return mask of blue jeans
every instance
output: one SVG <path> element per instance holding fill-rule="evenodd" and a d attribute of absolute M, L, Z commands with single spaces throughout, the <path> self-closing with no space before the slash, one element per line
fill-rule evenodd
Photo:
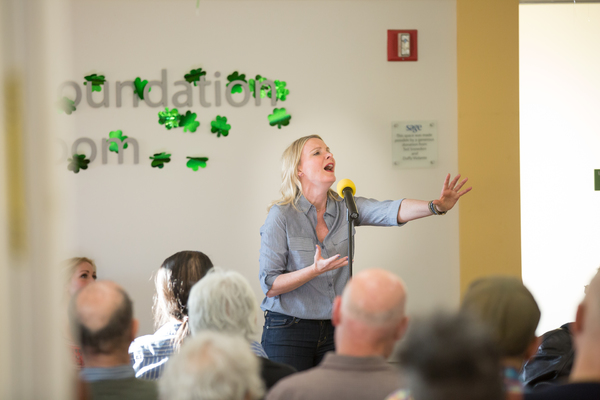
<path fill-rule="evenodd" d="M 311 368 L 319 364 L 327 352 L 335 350 L 334 339 L 334 328 L 329 320 L 312 320 L 302 319 L 266 310 L 261 343 L 264 349 L 271 360 L 293 366 L 299 371 Z"/>

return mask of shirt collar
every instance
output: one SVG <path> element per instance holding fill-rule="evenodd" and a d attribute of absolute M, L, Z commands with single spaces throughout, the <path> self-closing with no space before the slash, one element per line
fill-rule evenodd
<path fill-rule="evenodd" d="M 127 364 L 113 367 L 101 368 L 83 368 L 79 375 L 83 381 L 90 382 L 94 382 L 108 380 L 115 380 L 120 379 L 135 378 L 135 372 L 131 365 Z"/>
<path fill-rule="evenodd" d="M 311 207 L 313 207 L 313 206 L 302 194 L 298 199 L 297 203 L 297 207 L 305 214 L 307 214 Z"/>
<path fill-rule="evenodd" d="M 305 214 L 307 214 L 311 208 L 311 207 L 316 209 L 313 204 L 311 204 L 302 194 L 297 201 L 297 207 Z M 336 208 L 335 202 L 330 199 L 328 194 L 327 198 L 326 213 L 332 216 L 335 216 L 335 206 Z"/>

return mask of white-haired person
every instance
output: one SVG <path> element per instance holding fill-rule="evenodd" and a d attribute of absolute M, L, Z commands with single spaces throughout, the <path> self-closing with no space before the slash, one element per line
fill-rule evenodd
<path fill-rule="evenodd" d="M 261 306 L 265 313 L 265 324 L 263 328 L 262 345 L 270 359 L 292 365 L 300 371 L 307 369 L 319 364 L 326 352 L 334 350 L 333 333 L 334 329 L 331 323 L 333 299 L 341 294 L 350 276 L 348 265 L 348 228 L 346 203 L 330 188 L 336 180 L 336 162 L 330 149 L 318 135 L 309 135 L 295 141 L 283 152 L 281 197 L 270 205 L 267 218 L 261 229 L 260 269 L 259 278 L 265 297 Z M 359 218 L 355 221 L 356 226 L 400 226 L 409 221 L 433 215 L 442 215 L 453 208 L 461 196 L 467 193 L 471 188 L 461 190 L 468 179 L 459 182 L 460 175 L 451 180 L 449 173 L 443 184 L 440 199 L 429 201 L 406 199 L 391 201 L 380 201 L 356 196 Z"/>
<path fill-rule="evenodd" d="M 188 339 L 183 345 L 178 353 L 171 357 L 159 382 L 159 399 L 164 400 L 260 400 L 264 394 L 264 387 L 259 375 L 259 362 L 250 349 L 246 341 L 239 335 L 229 335 L 217 332 L 204 331 Z"/>
<path fill-rule="evenodd" d="M 251 338 L 256 331 L 257 312 L 258 308 L 254 293 L 248 282 L 240 273 L 233 271 L 228 271 L 215 267 L 200 281 L 193 286 L 188 300 L 189 320 L 190 328 L 193 336 L 206 331 L 212 331 L 230 334 L 236 334 L 242 336 L 249 345 L 256 342 Z M 260 366 L 261 376 L 267 388 L 271 388 L 280 379 L 296 372 L 293 367 L 272 361 L 265 357 L 257 356 Z"/>

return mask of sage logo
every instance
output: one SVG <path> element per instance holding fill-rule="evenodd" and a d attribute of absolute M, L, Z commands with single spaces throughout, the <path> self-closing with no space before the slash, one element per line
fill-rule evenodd
<path fill-rule="evenodd" d="M 422 130 L 422 125 L 406 125 L 406 130 L 415 133 Z"/>

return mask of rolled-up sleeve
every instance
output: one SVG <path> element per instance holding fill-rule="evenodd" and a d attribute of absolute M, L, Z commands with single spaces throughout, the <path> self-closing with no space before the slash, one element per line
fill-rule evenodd
<path fill-rule="evenodd" d="M 359 218 L 357 222 L 358 226 L 362 225 L 383 226 L 401 226 L 406 223 L 398 223 L 398 214 L 401 203 L 403 199 L 399 200 L 395 200 L 379 201 L 372 199 L 360 197 L 355 197 L 356 202 L 359 213 Z"/>
<path fill-rule="evenodd" d="M 260 231 L 261 235 L 261 242 L 259 262 L 260 266 L 259 275 L 262 290 L 266 294 L 271 288 L 275 280 L 278 276 L 286 271 L 288 256 L 288 247 L 286 229 L 286 222 L 284 217 L 277 206 L 273 206 L 270 211 L 265 222 Z"/>

